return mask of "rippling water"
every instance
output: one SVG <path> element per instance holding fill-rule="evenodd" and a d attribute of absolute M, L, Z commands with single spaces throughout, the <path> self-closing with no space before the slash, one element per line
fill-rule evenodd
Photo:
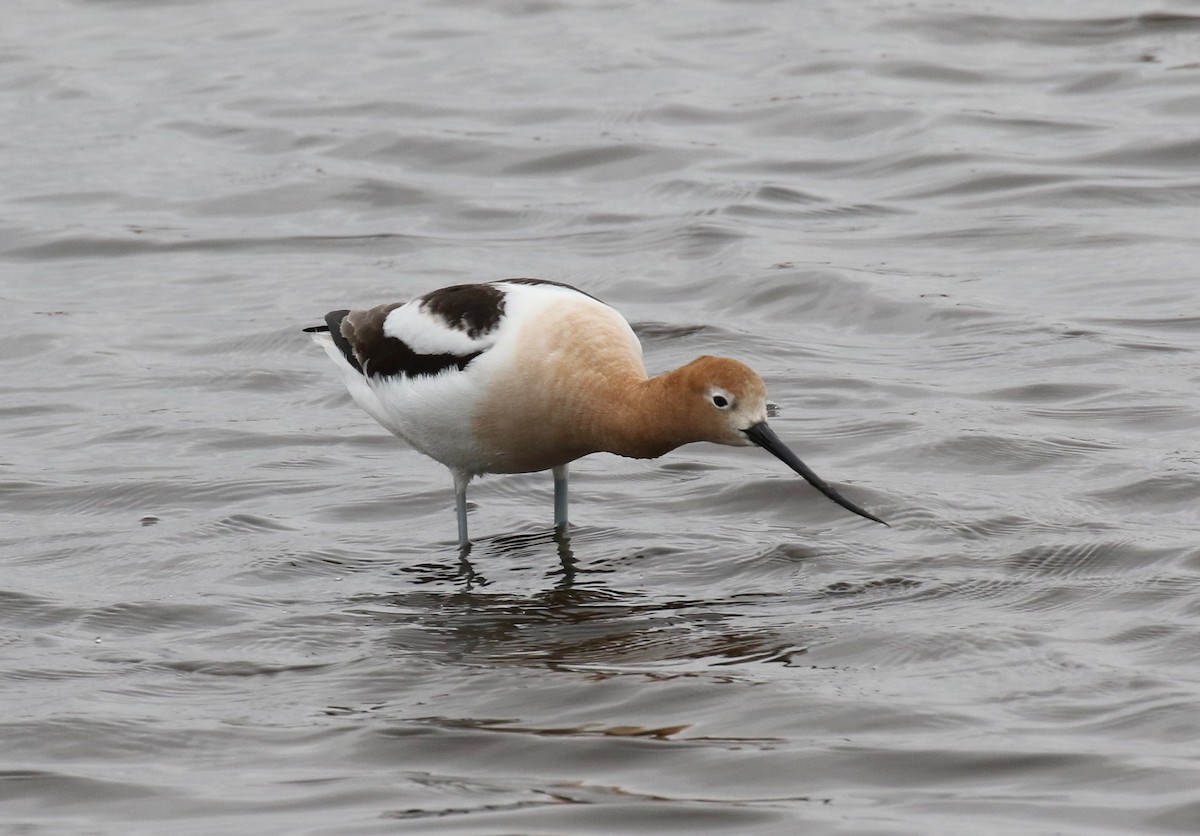
<path fill-rule="evenodd" d="M 0 335 L 0 822 L 19 833 L 938 833 L 1196 832 L 1200 827 L 1200 488 L 1197 283 L 1200 278 L 1200 5 L 1195 2 L 671 2 L 179 3 L 14 0 L 0 32 L 1 146 Z M 459 561 L 447 472 L 386 435 L 348 402 L 325 359 L 298 330 L 332 308 L 403 299 L 446 283 L 517 275 L 566 280 L 617 305 L 637 326 L 653 371 L 707 352 L 735 355 L 763 372 L 780 413 L 773 425 L 817 471 L 894 524 L 889 530 L 845 514 L 760 451 L 693 446 L 651 463 L 596 455 L 575 467 L 571 543 L 554 542 L 548 474 L 485 479 L 472 488 L 475 552 Z"/>

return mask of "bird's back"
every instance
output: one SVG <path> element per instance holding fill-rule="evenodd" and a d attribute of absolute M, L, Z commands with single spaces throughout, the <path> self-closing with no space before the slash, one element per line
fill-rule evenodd
<path fill-rule="evenodd" d="M 605 422 L 621 405 L 629 386 L 646 379 L 640 343 L 625 319 L 614 308 L 569 287 L 512 285 L 508 288 L 511 317 L 502 328 L 502 340 L 476 361 L 479 375 L 487 379 L 486 391 L 474 413 L 473 433 L 489 455 L 489 472 L 527 472 L 550 468 L 603 448 L 600 442 Z"/>
<path fill-rule="evenodd" d="M 552 467 L 589 452 L 588 415 L 616 380 L 645 379 L 640 346 L 628 323 L 614 310 L 576 288 L 527 278 L 442 288 L 410 302 L 328 314 L 325 328 L 310 329 L 339 369 L 352 398 L 378 422 L 422 452 L 451 467 L 471 473 L 532 471 Z"/>

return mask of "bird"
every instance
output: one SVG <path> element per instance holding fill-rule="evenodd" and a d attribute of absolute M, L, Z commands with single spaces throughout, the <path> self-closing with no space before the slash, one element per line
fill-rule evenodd
<path fill-rule="evenodd" d="M 568 529 L 568 465 L 596 451 L 650 460 L 691 442 L 760 447 L 778 458 L 833 502 L 864 518 L 887 525 L 885 521 L 845 498 L 797 457 L 767 424 L 767 392 L 763 379 L 742 361 L 707 354 L 671 371 L 651 377 L 646 371 L 640 342 L 624 316 L 587 292 L 560 282 L 528 278 L 509 279 L 443 287 L 406 302 L 328 312 L 323 324 L 304 328 L 329 356 L 354 402 L 390 432 L 449 469 L 453 477 L 459 546 L 469 548 L 466 493 L 469 482 L 478 475 L 553 472 L 555 529 L 565 536 Z"/>

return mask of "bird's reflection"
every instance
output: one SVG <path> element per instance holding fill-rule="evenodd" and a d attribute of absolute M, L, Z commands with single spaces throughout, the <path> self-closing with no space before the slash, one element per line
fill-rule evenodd
<path fill-rule="evenodd" d="M 495 555 L 518 555 L 524 552 L 538 554 L 540 545 L 549 542 L 554 543 L 559 561 L 559 567 L 550 573 L 550 577 L 558 576 L 553 588 L 559 591 L 569 591 L 576 581 L 578 561 L 573 550 L 569 533 L 559 528 L 555 528 L 547 534 L 543 532 L 500 536 L 488 542 L 488 551 Z M 475 544 L 467 543 L 458 547 L 458 559 L 454 580 L 460 592 L 469 593 L 490 583 L 470 558 Z M 421 583 L 446 580 L 444 573 L 435 571 L 432 575 L 415 581 Z M 412 568 L 422 570 L 431 569 L 429 563 Z"/>
<path fill-rule="evenodd" d="M 667 588 L 658 593 L 615 586 L 619 578 L 628 578 L 628 564 L 644 559 L 640 552 L 615 553 L 605 546 L 605 532 L 583 529 L 573 539 L 548 529 L 479 540 L 472 546 L 442 552 L 440 558 L 396 567 L 408 579 L 406 591 L 357 599 L 356 605 L 391 630 L 384 641 L 392 654 L 431 653 L 450 663 L 487 659 L 489 663 L 569 665 L 637 664 L 665 660 L 706 660 L 709 665 L 726 665 L 746 661 L 784 661 L 798 646 L 772 629 L 744 624 L 737 613 L 757 603 L 743 592 L 734 600 L 682 598 Z M 764 601 L 783 594 L 771 591 L 760 596 Z"/>

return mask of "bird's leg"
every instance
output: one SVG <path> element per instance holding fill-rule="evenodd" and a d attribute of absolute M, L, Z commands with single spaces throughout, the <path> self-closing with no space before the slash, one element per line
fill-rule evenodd
<path fill-rule="evenodd" d="M 460 548 L 468 548 L 470 544 L 468 533 L 466 495 L 466 488 L 471 478 L 471 474 L 454 469 L 453 473 L 459 542 Z"/>
<path fill-rule="evenodd" d="M 554 481 L 554 520 L 555 528 L 560 534 L 566 535 L 568 524 L 568 464 L 563 464 L 552 469 Z"/>

